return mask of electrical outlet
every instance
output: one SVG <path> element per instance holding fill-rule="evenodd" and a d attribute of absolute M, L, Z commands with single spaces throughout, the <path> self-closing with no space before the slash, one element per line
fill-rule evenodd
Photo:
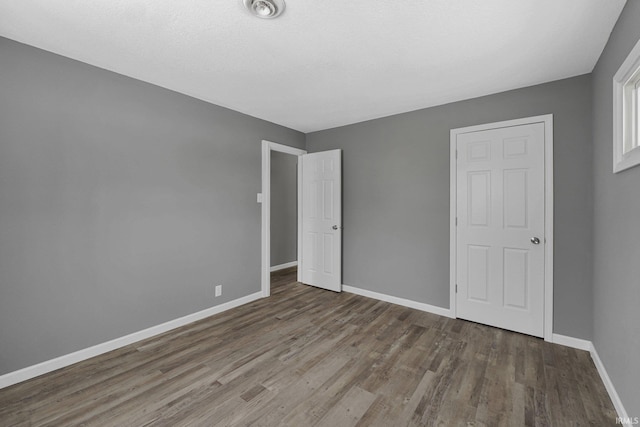
<path fill-rule="evenodd" d="M 215 297 L 218 297 L 222 295 L 222 285 L 216 285 L 215 288 Z"/>

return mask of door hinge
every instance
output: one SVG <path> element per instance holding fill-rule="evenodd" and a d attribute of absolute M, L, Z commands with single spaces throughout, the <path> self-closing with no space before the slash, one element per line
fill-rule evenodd
<path fill-rule="evenodd" d="M 455 158 L 458 159 L 458 150 L 456 150 L 455 153 Z"/>
<path fill-rule="evenodd" d="M 456 216 L 455 221 L 455 226 L 459 225 L 458 224 L 458 219 Z"/>
<path fill-rule="evenodd" d="M 458 286 L 459 285 L 455 284 L 455 293 L 459 292 L 458 291 Z"/>

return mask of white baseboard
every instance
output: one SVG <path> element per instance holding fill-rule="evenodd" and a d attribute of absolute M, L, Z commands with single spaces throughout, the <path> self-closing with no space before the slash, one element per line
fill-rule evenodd
<path fill-rule="evenodd" d="M 562 345 L 586 351 L 590 351 L 593 347 L 591 341 L 562 335 L 553 333 L 552 338 L 553 343 Z"/>
<path fill-rule="evenodd" d="M 616 390 L 594 346 L 591 343 L 590 353 L 593 361 L 597 369 L 615 408 L 619 418 L 624 419 L 622 420 L 628 419 L 628 415 Z"/>
<path fill-rule="evenodd" d="M 343 291 L 371 298 L 399 305 L 447 317 L 453 318 L 451 310 L 415 301 L 393 296 L 367 290 L 343 284 L 342 289 Z"/>
<path fill-rule="evenodd" d="M 202 319 L 243 305 L 261 298 L 263 292 L 256 293 L 173 320 L 118 338 L 106 342 L 0 376 L 0 389 L 10 386 L 96 356 L 154 336 Z M 628 415 L 616 390 L 592 342 L 587 340 L 557 334 L 553 334 L 552 338 L 554 343 L 582 350 L 589 351 L 593 361 L 620 418 L 628 420 Z M 342 289 L 347 292 L 395 304 L 443 316 L 452 318 L 451 310 L 431 305 L 367 290 L 343 284 Z M 287 268 L 298 263 L 292 265 L 282 264 L 287 266 L 281 268 Z"/>
<path fill-rule="evenodd" d="M 62 356 L 0 376 L 0 389 L 53 371 L 125 346 L 205 318 L 237 307 L 262 298 L 262 292 L 257 292 L 235 300 L 231 301 L 157 325 L 140 331 Z"/>
<path fill-rule="evenodd" d="M 558 334 L 553 334 L 553 343 L 559 344 L 578 349 L 588 351 L 611 399 L 619 418 L 623 419 L 623 420 L 628 418 L 627 413 L 615 388 L 592 342 L 587 340 L 575 338 Z"/>
<path fill-rule="evenodd" d="M 270 272 L 273 272 L 292 267 L 299 265 L 297 261 L 293 261 L 291 262 L 285 263 L 273 266 L 270 267 Z"/>

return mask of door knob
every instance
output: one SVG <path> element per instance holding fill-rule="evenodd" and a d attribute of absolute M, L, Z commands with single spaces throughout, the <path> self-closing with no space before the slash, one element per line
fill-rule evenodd
<path fill-rule="evenodd" d="M 540 239 L 537 237 L 533 237 L 529 240 L 534 244 L 536 244 L 536 245 L 540 243 Z"/>
<path fill-rule="evenodd" d="M 337 230 L 343 228 L 336 225 L 333 225 L 332 228 L 333 230 Z"/>

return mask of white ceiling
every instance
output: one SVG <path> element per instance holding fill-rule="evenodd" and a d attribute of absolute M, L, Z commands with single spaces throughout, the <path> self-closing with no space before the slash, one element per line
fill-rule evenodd
<path fill-rule="evenodd" d="M 626 0 L 287 0 L 285 14 L 274 20 L 262 20 L 248 14 L 239 0 L 0 0 L 0 35 L 304 132 L 319 130 L 587 73 L 593 69 Z"/>

